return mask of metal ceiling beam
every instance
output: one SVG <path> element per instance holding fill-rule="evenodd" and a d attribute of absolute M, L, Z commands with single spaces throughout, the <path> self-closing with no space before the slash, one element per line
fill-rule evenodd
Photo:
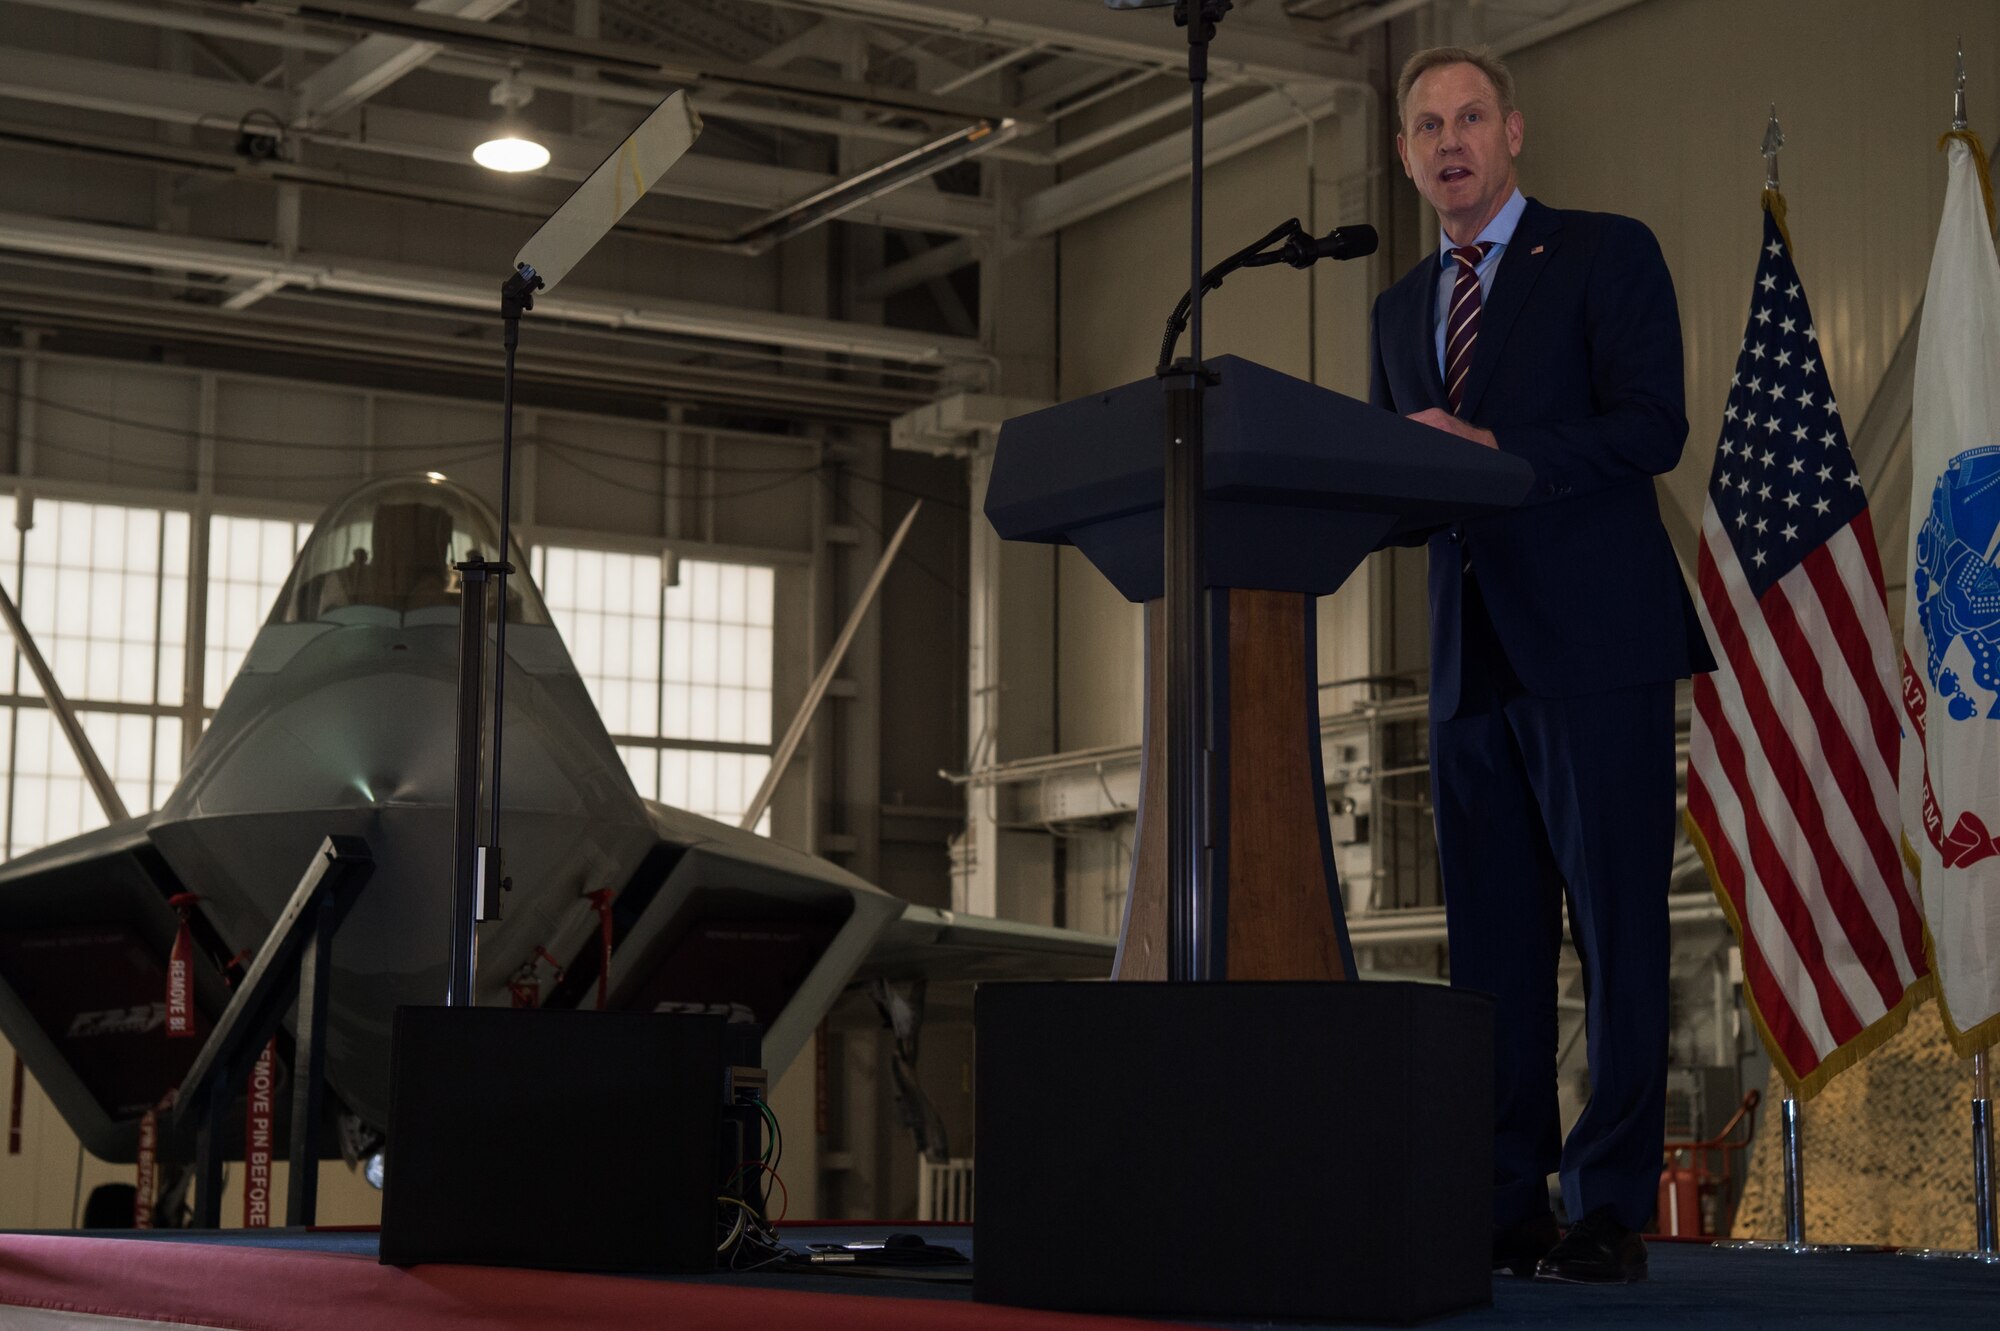
<path fill-rule="evenodd" d="M 354 363 L 490 376 L 497 353 L 491 344 L 450 335 L 418 333 L 298 317 L 226 313 L 218 307 L 78 291 L 72 286 L 54 287 L 0 282 L 0 314 L 50 329 L 140 336 L 162 342 L 288 353 Z M 601 345 L 583 345 L 563 336 L 536 336 L 534 355 L 523 358 L 521 381 L 682 399 L 818 420 L 833 418 L 883 422 L 915 408 L 934 396 L 927 388 L 845 383 L 824 378 L 675 361 L 656 355 L 607 353 Z"/>
<path fill-rule="evenodd" d="M 205 12 L 163 9 L 137 0 L 13 0 L 18 3 L 150 28 L 224 38 L 277 48 L 337 56 L 352 49 L 354 43 L 328 32 L 309 30 L 295 23 L 281 29 L 246 16 L 238 18 Z M 923 130 L 736 100 L 718 94 L 698 93 L 688 100 L 703 117 L 908 145 L 924 143 L 936 136 Z M 597 81 L 545 67 L 529 66 L 512 72 L 523 86 L 651 109 L 668 90 L 665 85 Z M 433 72 L 490 84 L 509 71 L 507 64 L 493 57 L 438 55 L 423 67 Z M 1003 147 L 990 154 L 1009 160 L 1042 161 L 1045 155 L 1025 148 Z M 822 44 L 827 36 L 823 24 L 796 40 L 817 33 Z"/>
<path fill-rule="evenodd" d="M 1646 0 L 1583 0 L 1555 16 L 1496 38 L 1491 44 L 1495 54 L 1504 56 L 1536 45 L 1641 3 Z"/>
<path fill-rule="evenodd" d="M 1187 56 L 1186 36 L 1165 13 L 1114 13 L 1097 0 L 811 0 L 811 8 L 826 13 L 890 20 L 1013 46 L 1042 42 L 1079 52 L 1140 64 L 1184 66 Z M 1271 82 L 1327 81 L 1369 86 L 1368 68 L 1362 57 L 1308 40 L 1289 27 L 1275 27 L 1240 15 L 1223 24 L 1209 57 L 1213 76 Z"/>
<path fill-rule="evenodd" d="M 559 197 L 533 188 L 515 191 L 457 188 L 345 168 L 317 167 L 274 159 L 252 164 L 235 152 L 166 143 L 155 139 L 103 135 L 0 118 L 0 142 L 12 147 L 92 157 L 166 169 L 180 173 L 319 189 L 500 213 L 540 222 L 559 204 Z M 726 228 L 673 222 L 629 212 L 616 226 L 617 233 L 676 243 L 704 245 L 726 241 Z"/>
<path fill-rule="evenodd" d="M 1024 199 L 1014 220 L 1016 232 L 1027 239 L 1047 235 L 1189 176 L 1191 148 L 1190 133 L 1184 129 L 1150 143 L 1097 168 L 1080 173 Z M 1277 138 L 1303 129 L 1303 116 L 1317 120 L 1337 112 L 1338 89 L 1328 84 L 1268 93 L 1208 119 L 1204 130 L 1205 164 L 1210 167 Z"/>
<path fill-rule="evenodd" d="M 229 131 L 254 110 L 288 121 L 289 97 L 276 90 L 0 46 L 0 96 Z M 838 185 L 838 176 L 691 152 L 658 185 L 659 193 L 769 212 Z M 362 133 L 313 132 L 313 140 L 355 150 L 462 165 L 489 128 L 484 122 L 388 107 L 370 107 Z M 992 204 L 973 196 L 944 194 L 921 182 L 861 205 L 844 216 L 850 222 L 968 236 L 989 230 L 993 222 Z M 543 135 L 555 160 L 540 174 L 554 180 L 582 180 L 615 145 L 614 141 Z"/>
<path fill-rule="evenodd" d="M 438 55 L 444 49 L 437 44 L 372 33 L 307 77 L 297 88 L 296 124 L 315 127 L 365 101 Z M 417 0 L 416 10 L 478 21 L 489 19 L 511 7 L 515 0 Z"/>
<path fill-rule="evenodd" d="M 937 96 L 895 88 L 717 60 L 680 57 L 597 39 L 583 38 L 512 24 L 480 23 L 362 0 L 268 0 L 266 7 L 294 13 L 301 17 L 345 24 L 368 31 L 441 43 L 456 49 L 494 53 L 513 58 L 538 57 L 590 66 L 604 72 L 664 81 L 673 85 L 808 99 L 840 106 L 864 105 L 880 110 L 955 120 L 999 120 L 1010 113 L 1004 108 L 968 99 Z"/>
<path fill-rule="evenodd" d="M 0 249 L 257 281 L 276 278 L 283 287 L 337 292 L 487 313 L 495 307 L 498 277 L 369 259 L 319 254 L 285 257 L 265 247 L 0 212 Z M 898 363 L 927 365 L 985 361 L 985 351 L 974 340 L 659 297 L 632 298 L 615 292 L 566 289 L 537 299 L 537 321 L 692 336 L 875 358 Z"/>
<path fill-rule="evenodd" d="M 914 286 L 945 277 L 961 268 L 980 261 L 988 248 L 981 242 L 966 237 L 937 246 L 920 248 L 908 258 L 881 268 L 857 284 L 856 295 L 864 301 L 879 301 Z"/>
<path fill-rule="evenodd" d="M 306 32 L 296 25 L 282 26 L 244 10 L 241 14 L 168 9 L 134 0 L 12 0 L 13 3 L 153 27 L 157 29 L 195 33 L 279 47 L 312 51 L 335 56 L 352 47 L 352 40 L 326 32 Z"/>
<path fill-rule="evenodd" d="M 654 188 L 671 196 L 773 211 L 836 188 L 844 178 L 795 168 L 688 153 Z M 489 127 L 479 122 L 392 107 L 370 107 L 364 135 L 333 140 L 356 151 L 375 151 L 464 165 Z M 991 204 L 974 196 L 941 193 L 930 183 L 919 181 L 846 212 L 844 219 L 906 229 L 939 231 L 957 235 L 977 234 L 990 229 L 995 218 Z M 543 133 L 537 136 L 553 156 L 541 175 L 581 181 L 617 146 L 614 142 Z"/>
<path fill-rule="evenodd" d="M 255 112 L 272 116 L 281 124 L 289 121 L 293 101 L 281 90 L 9 47 L 0 47 L 0 96 L 173 123 L 233 130 L 245 115 Z"/>

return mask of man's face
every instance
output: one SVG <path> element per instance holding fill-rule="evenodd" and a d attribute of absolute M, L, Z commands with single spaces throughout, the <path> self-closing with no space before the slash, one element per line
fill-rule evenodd
<path fill-rule="evenodd" d="M 1516 185 L 1515 162 L 1523 142 L 1523 121 L 1519 110 L 1503 113 L 1493 83 L 1472 64 L 1454 63 L 1427 70 L 1412 87 L 1397 147 L 1406 172 L 1439 215 L 1453 242 L 1469 244 L 1511 195 Z"/>

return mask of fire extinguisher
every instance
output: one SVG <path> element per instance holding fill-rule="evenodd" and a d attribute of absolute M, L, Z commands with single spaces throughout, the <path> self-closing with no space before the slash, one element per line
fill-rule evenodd
<path fill-rule="evenodd" d="M 1676 1154 L 1670 1164 L 1661 1173 L 1658 1196 L 1658 1224 L 1660 1234 L 1677 1237 L 1698 1237 L 1704 1232 L 1698 1173 L 1683 1154 Z"/>

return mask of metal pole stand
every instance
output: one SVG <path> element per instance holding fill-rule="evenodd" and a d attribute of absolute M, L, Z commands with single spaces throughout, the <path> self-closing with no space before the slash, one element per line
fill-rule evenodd
<path fill-rule="evenodd" d="M 472 1006 L 477 964 L 477 924 L 484 856 L 478 842 L 481 743 L 484 711 L 486 621 L 490 567 L 483 559 L 456 564 L 461 580 L 461 606 L 455 776 L 452 927 L 446 997 L 446 1006 Z"/>
<path fill-rule="evenodd" d="M 1993 1165 L 1994 1147 L 1989 1052 L 1982 1050 L 1974 1056 L 1974 1085 L 1972 1107 L 1976 1234 L 1977 1255 L 1990 1262 L 2000 1261 L 2000 1252 L 1996 1252 L 1995 1183 Z"/>
<path fill-rule="evenodd" d="M 533 266 L 520 262 L 501 287 L 504 361 L 502 385 L 502 447 L 498 547 L 492 559 L 475 559 L 455 565 L 461 576 L 461 624 L 455 771 L 453 904 L 446 1006 L 476 1005 L 477 923 L 500 918 L 500 893 L 511 885 L 504 875 L 500 844 L 502 747 L 506 658 L 506 578 L 515 571 L 510 561 L 511 470 L 516 362 L 521 315 L 533 308 L 534 294 L 546 285 Z M 486 841 L 478 839 L 481 752 L 485 736 L 485 647 L 489 580 L 494 584 L 490 775 L 484 792 L 490 805 Z"/>
<path fill-rule="evenodd" d="M 1972 1188 L 1977 1251 L 1973 1254 L 1985 1261 L 2000 1261 L 2000 1251 L 1994 1250 L 1994 1102 L 1992 1098 L 1992 1070 L 1988 1064 L 1988 1051 L 1981 1049 L 1972 1058 Z"/>
<path fill-rule="evenodd" d="M 1975 1215 L 1975 1243 L 1971 1250 L 1944 1249 L 1915 1251 L 1912 1255 L 1934 1260 L 2000 1264 L 2000 1252 L 1996 1252 L 1995 1180 L 1993 1166 L 1994 1143 L 1989 1052 L 1982 1050 L 1973 1057 L 1973 1085 L 1971 1106 L 1973 1179 Z"/>
<path fill-rule="evenodd" d="M 333 835 L 324 840 L 180 1086 L 171 1115 L 177 1132 L 191 1119 L 196 1122 L 194 1228 L 219 1228 L 227 1114 L 235 1102 L 232 1090 L 279 1028 L 285 1010 L 296 998 L 298 1015 L 291 1067 L 292 1095 L 287 1226 L 311 1225 L 316 1217 L 318 1145 L 321 1122 L 332 937 L 375 866 L 368 845 L 357 837 Z"/>
<path fill-rule="evenodd" d="M 1168 917 L 1168 978 L 1179 982 L 1215 979 L 1212 932 L 1211 793 L 1225 778 L 1226 759 L 1212 745 L 1208 660 L 1210 644 L 1201 575 L 1203 566 L 1203 469 L 1205 388 L 1215 380 L 1202 361 L 1202 246 L 1204 97 L 1209 42 L 1232 0 L 1179 0 L 1175 20 L 1187 28 L 1191 98 L 1190 357 L 1174 363 L 1161 377 L 1168 396 L 1164 510 L 1165 617 L 1167 637 Z"/>
<path fill-rule="evenodd" d="M 1782 1240 L 1720 1240 L 1715 1246 L 1741 1250 L 1781 1252 L 1802 1255 L 1891 1251 L 1886 1245 L 1821 1244 L 1806 1242 L 1805 1219 L 1802 1105 L 1788 1085 L 1783 1094 L 1780 1118 L 1785 1207 L 1786 1237 Z"/>

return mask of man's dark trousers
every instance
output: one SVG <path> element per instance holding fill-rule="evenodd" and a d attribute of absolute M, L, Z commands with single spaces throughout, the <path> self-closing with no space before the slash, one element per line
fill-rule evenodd
<path fill-rule="evenodd" d="M 1448 907 L 1452 983 L 1496 996 L 1495 1224 L 1505 1225 L 1547 1210 L 1547 1175 L 1560 1171 L 1566 1209 L 1572 1221 L 1606 1204 L 1633 1231 L 1646 1228 L 1655 1206 L 1663 1137 L 1670 939 L 1664 891 L 1672 858 L 1676 778 L 1672 681 L 1649 682 L 1575 697 L 1538 697 L 1524 691 L 1493 634 L 1473 573 L 1467 576 L 1462 687 L 1456 714 L 1431 722 L 1432 792 Z M 1572 934 L 1582 963 L 1591 1087 L 1588 1104 L 1565 1143 L 1560 1134 L 1556 1064 L 1559 1023 L 1555 979 L 1562 936 L 1565 887 Z"/>

